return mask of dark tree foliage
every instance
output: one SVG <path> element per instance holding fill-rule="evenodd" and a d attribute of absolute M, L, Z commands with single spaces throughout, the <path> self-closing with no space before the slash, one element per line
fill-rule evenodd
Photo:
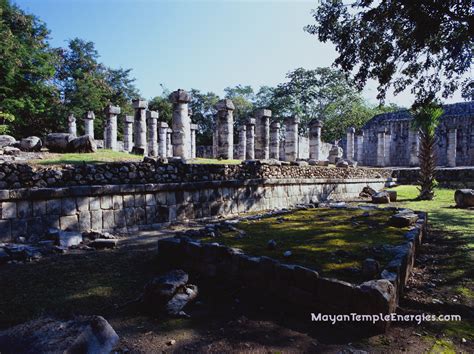
<path fill-rule="evenodd" d="M 461 85 L 464 97 L 473 99 L 474 81 L 465 78 L 470 69 L 472 58 L 472 39 L 474 20 L 471 0 L 388 0 L 384 1 L 364 0 L 357 0 L 351 3 L 345 3 L 341 0 L 323 0 L 318 8 L 312 12 L 317 24 L 305 26 L 306 31 L 317 36 L 320 41 L 334 43 L 339 54 L 334 63 L 346 73 L 352 73 L 357 86 L 360 90 L 370 78 L 378 81 L 378 98 L 383 100 L 389 88 L 393 87 L 395 95 L 409 88 L 416 97 L 417 103 L 430 102 L 439 94 L 445 98 L 451 96 Z"/>

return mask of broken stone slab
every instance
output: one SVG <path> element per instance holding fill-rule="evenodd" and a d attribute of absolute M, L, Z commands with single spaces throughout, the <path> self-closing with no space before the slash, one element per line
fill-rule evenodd
<path fill-rule="evenodd" d="M 165 312 L 169 315 L 175 316 L 179 316 L 182 310 L 185 306 L 196 298 L 198 294 L 198 289 L 196 285 L 189 284 L 179 289 L 179 290 L 168 302 L 165 307 Z"/>
<path fill-rule="evenodd" d="M 97 145 L 94 139 L 89 135 L 84 135 L 74 139 L 69 142 L 67 148 L 69 152 L 78 153 L 93 153 L 97 151 Z"/>
<path fill-rule="evenodd" d="M 168 302 L 172 298 L 179 288 L 184 286 L 188 283 L 189 277 L 187 273 L 182 270 L 173 270 L 163 275 L 155 278 L 146 284 L 144 289 L 143 302 L 146 304 L 156 308 L 158 306 L 160 307 Z"/>
<path fill-rule="evenodd" d="M 20 144 L 20 149 L 23 151 L 29 152 L 34 151 L 40 151 L 42 146 L 42 142 L 40 138 L 35 136 L 31 136 L 26 138 L 21 139 Z"/>
<path fill-rule="evenodd" d="M 392 202 L 396 202 L 397 200 L 397 191 L 389 190 L 388 190 L 384 192 L 388 193 L 390 201 Z"/>
<path fill-rule="evenodd" d="M 58 320 L 51 318 L 42 318 L 30 321 L 0 332 L 0 352 L 7 353 L 110 353 L 119 342 L 119 337 L 110 324 L 102 316 L 89 316 L 87 317 L 79 317 L 73 320 L 66 321 Z"/>
<path fill-rule="evenodd" d="M 371 197 L 377 193 L 376 190 L 375 190 L 369 186 L 365 186 L 367 187 L 364 187 L 359 195 L 361 197 Z"/>
<path fill-rule="evenodd" d="M 98 238 L 89 244 L 90 248 L 91 247 L 98 249 L 114 248 L 117 246 L 118 240 L 116 239 L 106 239 Z"/>
<path fill-rule="evenodd" d="M 399 214 L 392 215 L 389 220 L 389 225 L 396 227 L 407 227 L 413 225 L 418 219 L 418 215 L 413 213 L 397 213 Z"/>
<path fill-rule="evenodd" d="M 103 232 L 95 230 L 90 230 L 82 233 L 83 238 L 86 238 L 91 240 L 102 239 L 116 239 L 116 236 L 113 235 L 107 232 Z"/>
<path fill-rule="evenodd" d="M 349 167 L 349 163 L 347 161 L 343 160 L 339 160 L 336 164 L 336 167 L 341 168 L 347 168 Z"/>
<path fill-rule="evenodd" d="M 17 156 L 21 154 L 21 150 L 18 148 L 11 146 L 5 146 L 3 149 L 3 153 L 4 155 Z"/>
<path fill-rule="evenodd" d="M 373 195 L 372 196 L 372 203 L 379 204 L 386 204 L 390 203 L 390 198 L 388 193 L 384 191 L 385 192 L 379 192 Z"/>
<path fill-rule="evenodd" d="M 472 189 L 460 189 L 455 191 L 454 200 L 455 198 L 456 205 L 457 207 L 462 208 L 474 207 L 474 190 Z"/>
<path fill-rule="evenodd" d="M 64 231 L 60 230 L 57 234 L 59 247 L 60 246 L 65 247 L 70 247 L 79 245 L 83 240 L 82 234 L 81 232 L 71 231 Z"/>
<path fill-rule="evenodd" d="M 75 138 L 72 134 L 64 133 L 51 133 L 46 136 L 45 145 L 48 149 L 52 152 L 64 153 L 68 151 L 68 144 Z"/>

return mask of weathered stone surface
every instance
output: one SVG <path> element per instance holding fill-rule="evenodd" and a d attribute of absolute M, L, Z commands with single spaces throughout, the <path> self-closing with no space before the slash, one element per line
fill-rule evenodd
<path fill-rule="evenodd" d="M 188 284 L 182 287 L 168 302 L 165 306 L 165 312 L 169 315 L 178 316 L 186 305 L 192 301 L 196 298 L 198 294 L 198 290 L 197 286 Z"/>
<path fill-rule="evenodd" d="M 5 146 L 3 149 L 3 153 L 4 155 L 19 156 L 21 154 L 21 150 L 18 148 L 11 146 Z"/>
<path fill-rule="evenodd" d="M 372 203 L 379 204 L 383 204 L 390 203 L 390 198 L 388 193 L 386 192 L 379 192 L 373 195 L 372 196 Z"/>
<path fill-rule="evenodd" d="M 42 146 L 42 142 L 40 138 L 35 136 L 31 136 L 26 138 L 21 139 L 20 144 L 20 149 L 23 151 L 28 151 L 26 152 L 35 151 L 40 151 Z"/>
<path fill-rule="evenodd" d="M 55 152 L 64 153 L 68 151 L 68 147 L 69 143 L 70 142 L 75 138 L 73 135 L 66 133 L 51 133 L 46 136 L 45 146 L 52 152 Z"/>
<path fill-rule="evenodd" d="M 396 202 L 397 200 L 397 191 L 392 190 L 388 190 L 386 191 L 385 191 L 389 196 L 390 201 L 392 202 Z"/>
<path fill-rule="evenodd" d="M 14 144 L 16 141 L 17 140 L 13 137 L 9 135 L 0 135 L 0 148 L 2 148 L 6 146 Z"/>
<path fill-rule="evenodd" d="M 64 231 L 60 230 L 57 234 L 58 240 L 59 245 L 63 247 L 69 247 L 79 245 L 83 240 L 82 234 L 81 232 L 69 231 Z"/>
<path fill-rule="evenodd" d="M 117 246 L 118 241 L 117 239 L 101 238 L 96 238 L 93 242 L 88 245 L 90 246 L 97 249 L 114 248 Z"/>
<path fill-rule="evenodd" d="M 418 217 L 418 215 L 413 213 L 398 213 L 396 214 L 391 216 L 389 220 L 389 224 L 396 227 L 407 227 L 413 225 L 417 221 Z"/>
<path fill-rule="evenodd" d="M 115 331 L 103 317 L 99 316 L 90 316 L 86 317 L 79 317 L 73 320 L 67 321 L 58 320 L 50 318 L 42 318 L 25 323 L 0 332 L 0 351 L 7 353 L 105 353 L 111 352 L 118 343 L 119 337 Z"/>
<path fill-rule="evenodd" d="M 161 310 L 170 299 L 175 295 L 177 291 L 188 283 L 188 274 L 182 270 L 173 270 L 163 275 L 153 279 L 145 285 L 143 296 L 143 301 L 145 305 L 151 307 L 152 311 L 156 311 Z"/>
<path fill-rule="evenodd" d="M 97 145 L 94 139 L 89 135 L 84 135 L 71 140 L 68 144 L 68 148 L 67 146 L 68 151 L 76 153 L 92 153 L 97 151 Z"/>
<path fill-rule="evenodd" d="M 340 160 L 336 163 L 336 167 L 341 168 L 349 168 L 349 164 L 347 161 L 343 160 Z"/>
<path fill-rule="evenodd" d="M 470 189 L 458 189 L 460 190 L 456 190 L 454 197 L 456 204 L 456 206 L 461 208 L 474 207 L 474 190 Z"/>
<path fill-rule="evenodd" d="M 362 274 L 365 279 L 373 279 L 378 276 L 378 275 L 380 271 L 380 266 L 379 262 L 371 258 L 368 258 L 363 261 L 362 266 Z"/>
<path fill-rule="evenodd" d="M 343 154 L 343 149 L 340 147 L 336 145 L 333 145 L 329 152 L 329 154 L 328 159 L 329 163 L 334 164 L 338 161 L 338 159 L 342 158 Z"/>

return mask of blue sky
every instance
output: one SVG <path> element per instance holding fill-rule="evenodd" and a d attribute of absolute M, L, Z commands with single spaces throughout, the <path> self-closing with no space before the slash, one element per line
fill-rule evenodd
<path fill-rule="evenodd" d="M 67 40 L 77 37 L 94 42 L 104 64 L 114 68 L 133 68 L 132 75 L 137 79 L 136 84 L 143 96 L 149 98 L 161 94 L 161 83 L 170 90 L 195 88 L 205 91 L 214 91 L 221 96 L 225 87 L 240 84 L 251 85 L 256 89 L 263 84 L 273 86 L 283 81 L 287 72 L 298 67 L 310 69 L 322 66 L 330 66 L 337 54 L 331 44 L 319 43 L 315 37 L 303 31 L 304 26 L 314 22 L 309 11 L 317 6 L 318 1 L 288 0 L 257 1 L 247 0 L 234 1 L 220 0 L 14 0 L 21 8 L 45 21 L 51 32 L 51 42 L 53 46 L 67 46 Z M 412 103 L 409 93 L 394 97 L 389 95 L 386 101 L 408 106 Z M 371 103 L 376 103 L 375 83 L 371 83 L 364 91 L 364 95 Z"/>

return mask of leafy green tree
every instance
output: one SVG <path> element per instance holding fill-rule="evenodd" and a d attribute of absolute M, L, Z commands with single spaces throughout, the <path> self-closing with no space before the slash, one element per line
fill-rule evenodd
<path fill-rule="evenodd" d="M 160 96 L 157 96 L 151 99 L 148 104 L 148 108 L 151 110 L 160 112 L 159 113 L 159 120 L 162 121 L 167 122 L 171 127 L 172 113 L 172 105 L 168 98 L 168 94 L 167 93 Z"/>
<path fill-rule="evenodd" d="M 434 196 L 434 189 L 437 184 L 435 179 L 436 159 L 435 153 L 436 135 L 436 129 L 439 124 L 440 118 L 444 111 L 438 103 L 432 102 L 433 103 L 421 105 L 413 109 L 412 114 L 414 118 L 413 123 L 413 127 L 419 131 L 420 139 L 419 157 L 420 171 L 418 179 L 419 189 L 419 194 L 418 199 L 423 200 L 432 200 Z"/>
<path fill-rule="evenodd" d="M 131 114 L 133 110 L 130 101 L 139 95 L 138 91 L 132 83 L 136 80 L 130 77 L 131 69 L 111 69 L 98 62 L 99 55 L 93 43 L 76 38 L 69 42 L 67 49 L 57 49 L 61 60 L 57 70 L 56 77 L 57 83 L 60 90 L 63 104 L 60 117 L 65 125 L 64 119 L 70 112 L 81 118 L 89 109 L 96 113 L 95 128 L 97 137 L 102 135 L 105 119 L 103 111 L 107 104 L 120 105 L 123 114 Z"/>
<path fill-rule="evenodd" d="M 245 119 L 251 114 L 255 107 L 254 108 L 255 95 L 252 87 L 248 85 L 247 86 L 237 85 L 233 87 L 228 87 L 224 89 L 225 98 L 231 99 L 235 107 L 234 116 L 234 121 L 238 124 L 242 124 Z"/>
<path fill-rule="evenodd" d="M 450 97 L 462 84 L 464 96 L 473 99 L 473 80 L 463 78 L 469 73 L 472 57 L 472 26 L 474 19 L 471 0 L 390 0 L 384 1 L 362 0 L 347 4 L 340 0 L 324 0 L 312 14 L 317 23 L 305 27 L 306 31 L 317 36 L 320 41 L 334 43 L 339 54 L 334 63 L 346 73 L 352 73 L 358 89 L 362 89 L 370 78 L 378 81 L 378 98 L 383 99 L 389 88 L 393 87 L 395 95 L 410 87 L 412 93 L 416 95 L 416 103 L 431 102 L 440 92 L 443 98 Z"/>
<path fill-rule="evenodd" d="M 202 145 L 212 145 L 212 134 L 215 128 L 215 113 L 216 115 L 215 105 L 219 100 L 219 96 L 212 92 L 203 93 L 197 89 L 192 89 L 189 91 L 191 98 L 190 106 L 192 110 L 192 114 L 191 118 L 193 123 L 198 124 L 197 144 Z"/>
<path fill-rule="evenodd" d="M 49 46 L 47 41 L 49 33 L 45 25 L 34 16 L 26 14 L 8 0 L 0 0 L 0 111 L 16 118 L 10 126 L 10 131 L 18 137 L 30 135 L 40 135 L 55 128 L 58 124 L 52 118 L 55 108 L 60 103 L 56 87 L 52 83 L 57 58 L 55 53 Z"/>

